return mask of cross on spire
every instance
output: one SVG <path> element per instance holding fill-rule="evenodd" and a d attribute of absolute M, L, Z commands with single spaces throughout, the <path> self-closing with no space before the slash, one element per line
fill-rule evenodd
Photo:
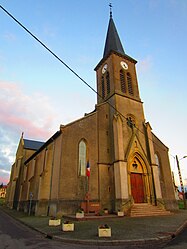
<path fill-rule="evenodd" d="M 110 12 L 110 18 L 112 18 L 112 7 L 113 7 L 111 2 L 110 4 L 109 2 Z"/>
<path fill-rule="evenodd" d="M 123 55 L 125 55 L 125 53 L 122 45 L 117 31 L 112 17 L 112 5 L 113 4 L 109 3 L 110 11 L 110 16 L 108 28 L 106 39 L 105 46 L 104 50 L 103 57 L 106 57 L 111 51 L 119 53 Z"/>

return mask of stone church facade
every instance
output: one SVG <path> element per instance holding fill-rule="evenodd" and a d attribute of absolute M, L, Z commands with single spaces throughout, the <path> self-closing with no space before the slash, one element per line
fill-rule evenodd
<path fill-rule="evenodd" d="M 145 121 L 143 106 L 139 92 L 135 65 L 137 61 L 125 53 L 111 14 L 109 22 L 103 57 L 95 69 L 97 77 L 97 103 L 94 111 L 75 121 L 63 126 L 46 142 L 37 149 L 24 149 L 23 136 L 21 137 L 15 164 L 13 165 L 6 199 L 9 207 L 28 212 L 29 204 L 32 200 L 32 212 L 36 215 L 56 215 L 59 211 L 63 214 L 72 214 L 82 206 L 90 212 L 94 205 L 102 209 L 107 208 L 111 213 L 121 209 L 128 215 L 134 203 L 147 203 L 161 207 L 167 210 L 173 210 L 177 209 L 168 155 L 168 148 L 153 134 L 150 124 Z M 90 176 L 86 176 L 86 168 L 89 163 L 90 169 Z M 30 151 L 27 157 L 24 157 L 26 151 Z M 87 207 L 88 199 L 91 206 Z M 22 162 L 17 163 L 18 157 Z"/>

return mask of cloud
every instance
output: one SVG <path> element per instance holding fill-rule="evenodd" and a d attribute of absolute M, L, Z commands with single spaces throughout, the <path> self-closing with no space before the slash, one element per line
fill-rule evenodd
<path fill-rule="evenodd" d="M 3 129 L 0 125 L 0 138 L 1 136 L 0 145 L 0 168 L 6 169 L 5 165 L 8 165 L 12 163 L 14 159 L 14 155 L 12 155 L 12 151 L 15 151 L 16 143 L 14 140 L 14 136 L 15 137 L 13 133 L 9 133 L 11 132 L 7 129 Z"/>
<path fill-rule="evenodd" d="M 40 139 L 45 138 L 49 135 L 55 115 L 55 114 L 51 106 L 50 100 L 45 96 L 41 94 L 36 93 L 32 93 L 28 95 L 24 93 L 20 86 L 13 83 L 1 82 L 0 80 L 0 106 L 3 107 L 0 111 L 0 118 L 1 128 L 16 131 L 20 131 L 20 134 L 23 130 L 28 136 L 36 137 L 40 137 Z"/>
<path fill-rule="evenodd" d="M 152 63 L 153 65 L 152 59 L 150 55 L 147 55 L 144 59 L 140 60 L 138 64 L 138 68 L 140 73 L 147 73 L 152 67 Z"/>
<path fill-rule="evenodd" d="M 5 170 L 1 169 L 0 170 L 0 185 L 2 183 L 7 184 L 9 180 L 10 171 Z"/>
<path fill-rule="evenodd" d="M 0 179 L 7 179 L 7 175 L 14 160 L 17 146 L 22 132 L 26 135 L 24 137 L 37 140 L 46 141 L 50 137 L 53 132 L 52 129 L 54 125 L 55 116 L 56 116 L 49 98 L 42 94 L 36 93 L 26 94 L 21 86 L 17 84 L 8 82 L 0 81 L 0 138 L 1 136 L 0 145 Z"/>
<path fill-rule="evenodd" d="M 10 174 L 10 171 L 4 170 L 5 169 L 0 169 L 0 173 L 1 172 L 5 174 Z"/>
<path fill-rule="evenodd" d="M 6 41 L 8 41 L 12 42 L 16 41 L 16 37 L 15 34 L 8 32 L 6 32 L 3 36 Z"/>

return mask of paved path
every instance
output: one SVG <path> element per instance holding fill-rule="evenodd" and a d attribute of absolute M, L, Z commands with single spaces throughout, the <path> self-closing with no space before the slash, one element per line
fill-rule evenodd
<path fill-rule="evenodd" d="M 47 248 L 45 249 L 56 248 L 63 248 L 61 247 L 61 243 L 54 241 L 48 241 L 50 240 L 44 238 L 41 234 L 25 226 L 0 210 L 0 249 L 23 249 L 27 248 L 31 249 L 42 248 L 40 249 Z"/>
<path fill-rule="evenodd" d="M 97 235 L 97 228 L 101 221 L 101 220 L 76 222 L 76 230 L 72 233 L 63 233 L 60 227 L 54 227 L 52 228 L 48 226 L 49 217 L 38 217 L 28 216 L 22 213 L 4 208 L 1 207 L 0 212 L 0 249 L 49 249 L 53 248 L 70 249 L 84 249 L 88 248 L 93 249 L 106 249 L 110 248 L 115 249 L 148 249 L 152 248 L 159 249 L 163 248 L 166 249 L 187 249 L 186 243 L 186 238 L 187 234 L 185 232 L 170 243 L 166 245 L 167 241 L 178 232 L 181 227 L 185 224 L 187 217 L 187 211 L 181 211 L 172 216 L 164 217 L 131 218 L 125 217 L 122 219 L 107 219 L 107 223 L 112 226 L 112 238 L 100 240 Z M 53 239 L 45 238 L 46 234 L 52 235 Z M 42 232 L 41 234 L 30 228 L 34 228 Z M 83 244 L 80 244 L 82 240 Z"/>
<path fill-rule="evenodd" d="M 147 246 L 140 247 L 137 245 L 125 245 L 115 246 L 109 245 L 105 246 L 93 245 L 88 245 L 74 244 L 64 243 L 61 241 L 57 241 L 46 238 L 41 234 L 33 230 L 19 222 L 0 210 L 0 249 L 88 249 L 86 248 L 93 249 L 107 249 L 111 247 L 113 249 L 126 249 L 124 248 L 133 249 L 139 249 L 137 248 L 147 249 L 151 247 Z"/>

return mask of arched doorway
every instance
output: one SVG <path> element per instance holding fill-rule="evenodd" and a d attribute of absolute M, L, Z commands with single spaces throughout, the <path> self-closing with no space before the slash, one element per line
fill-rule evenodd
<path fill-rule="evenodd" d="M 142 203 L 147 202 L 147 197 L 146 199 L 147 193 L 146 192 L 147 187 L 145 186 L 147 181 L 146 180 L 147 170 L 145 164 L 142 159 L 137 156 L 134 156 L 130 162 L 130 181 L 131 195 L 134 201 L 134 203 Z"/>

